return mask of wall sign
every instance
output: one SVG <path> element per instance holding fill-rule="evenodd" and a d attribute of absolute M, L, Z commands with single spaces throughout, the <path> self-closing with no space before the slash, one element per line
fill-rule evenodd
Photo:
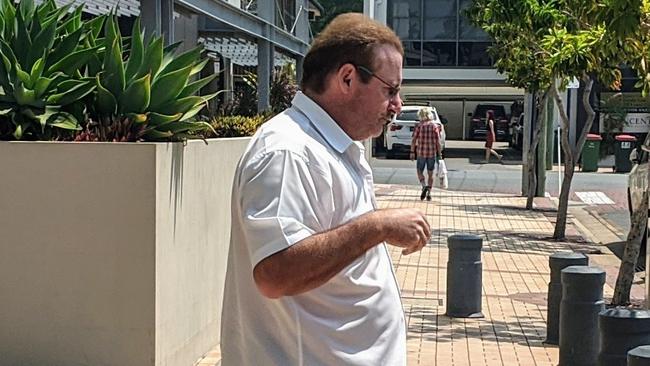
<path fill-rule="evenodd" d="M 650 132 L 650 113 L 628 113 L 625 117 L 625 124 L 621 132 L 616 130 L 613 132 L 622 133 L 646 133 Z M 600 132 L 603 133 L 605 132 L 603 114 L 601 114 L 600 119 Z"/>
<path fill-rule="evenodd" d="M 625 118 L 626 123 L 623 128 L 623 132 L 628 133 L 646 133 L 650 131 L 650 113 L 628 113 Z"/>

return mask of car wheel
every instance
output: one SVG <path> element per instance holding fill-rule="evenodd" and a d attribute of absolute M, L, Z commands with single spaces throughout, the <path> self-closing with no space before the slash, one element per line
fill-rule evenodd
<path fill-rule="evenodd" d="M 386 158 L 389 159 L 394 159 L 395 155 L 395 153 L 394 149 L 388 149 L 386 152 Z"/>

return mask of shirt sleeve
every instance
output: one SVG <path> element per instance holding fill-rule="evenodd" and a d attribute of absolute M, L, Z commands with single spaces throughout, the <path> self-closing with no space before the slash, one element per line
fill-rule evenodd
<path fill-rule="evenodd" d="M 324 231 L 321 218 L 317 215 L 319 203 L 315 179 L 319 179 L 320 172 L 310 168 L 310 164 L 300 155 L 290 151 L 273 151 L 254 158 L 243 168 L 239 187 L 242 221 L 247 244 L 253 267 L 263 259 L 290 246 L 315 233 Z"/>

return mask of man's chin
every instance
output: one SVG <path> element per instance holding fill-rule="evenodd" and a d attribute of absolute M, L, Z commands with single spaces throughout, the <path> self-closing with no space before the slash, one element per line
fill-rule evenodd
<path fill-rule="evenodd" d="M 376 138 L 380 136 L 382 134 L 383 130 L 383 125 L 376 130 L 374 132 L 373 130 L 371 136 L 372 138 Z"/>

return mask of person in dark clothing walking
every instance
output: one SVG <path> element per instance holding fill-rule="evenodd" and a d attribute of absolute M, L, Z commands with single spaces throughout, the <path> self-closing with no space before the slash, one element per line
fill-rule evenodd
<path fill-rule="evenodd" d="M 486 114 L 486 132 L 485 155 L 485 163 L 489 163 L 489 159 L 491 154 L 495 156 L 500 162 L 503 156 L 503 155 L 499 154 L 492 148 L 496 138 L 494 122 L 494 113 L 492 110 L 488 110 Z"/>

